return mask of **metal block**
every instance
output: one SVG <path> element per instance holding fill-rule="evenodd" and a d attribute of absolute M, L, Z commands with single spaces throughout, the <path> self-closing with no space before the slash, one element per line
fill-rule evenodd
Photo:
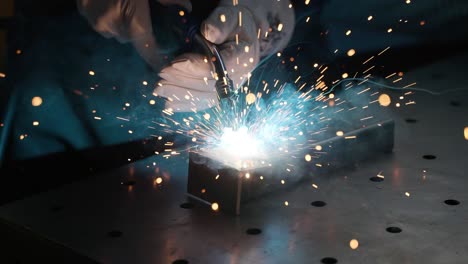
<path fill-rule="evenodd" d="M 263 195 L 276 191 L 281 187 L 294 185 L 310 175 L 318 175 L 332 172 L 378 156 L 379 154 L 392 152 L 394 141 L 394 120 L 387 120 L 373 125 L 351 131 L 341 136 L 334 136 L 316 143 L 310 147 L 321 145 L 320 156 L 314 156 L 311 163 L 300 157 L 308 154 L 306 149 L 298 154 L 294 168 L 298 172 L 303 174 L 291 181 L 283 182 L 279 180 L 285 172 L 285 159 L 279 159 L 266 161 L 256 160 L 250 161 L 245 164 L 228 163 L 220 157 L 208 152 L 190 152 L 189 159 L 187 193 L 189 197 L 207 205 L 218 204 L 220 210 L 237 215 L 240 214 L 242 204 Z"/>

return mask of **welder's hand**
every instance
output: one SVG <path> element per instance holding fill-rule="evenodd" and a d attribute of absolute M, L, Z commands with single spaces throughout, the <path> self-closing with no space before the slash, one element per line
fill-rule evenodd
<path fill-rule="evenodd" d="M 233 80 L 235 88 L 242 85 L 261 58 L 285 48 L 291 37 L 294 29 L 295 17 L 289 1 L 267 0 L 245 1 L 239 0 L 239 4 L 233 5 L 233 0 L 222 0 L 219 5 L 201 25 L 201 33 L 209 41 L 218 45 L 222 57 L 228 71 L 229 77 Z M 174 60 L 171 65 L 163 69 L 159 74 L 162 79 L 156 88 L 154 94 L 168 99 L 166 106 L 176 112 L 200 111 L 218 105 L 218 100 L 215 88 L 215 78 L 211 64 L 205 55 L 190 53 L 182 55 Z"/>
<path fill-rule="evenodd" d="M 78 10 L 88 21 L 94 29 L 102 35 L 108 38 L 114 38 L 123 43 L 131 42 L 138 52 L 153 69 L 158 69 L 162 64 L 162 60 L 160 55 L 158 55 L 158 47 L 153 32 L 148 1 L 156 1 L 165 6 L 174 5 L 180 6 L 190 12 L 192 8 L 190 0 L 77 0 Z"/>

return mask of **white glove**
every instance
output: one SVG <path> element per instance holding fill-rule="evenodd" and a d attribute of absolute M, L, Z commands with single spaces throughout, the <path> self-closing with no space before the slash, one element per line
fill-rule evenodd
<path fill-rule="evenodd" d="M 207 40 L 218 45 L 221 55 L 235 87 L 242 85 L 261 58 L 285 48 L 293 33 L 295 21 L 294 11 L 290 6 L 290 2 L 285 0 L 237 0 L 238 4 L 234 5 L 232 0 L 221 0 L 219 5 L 201 25 L 201 33 Z M 203 110 L 217 105 L 218 99 L 215 88 L 215 81 L 211 64 L 206 60 L 206 56 L 200 54 L 188 53 L 180 56 L 173 61 L 171 65 L 163 69 L 159 74 L 162 79 L 156 88 L 153 94 L 167 98 L 166 108 L 176 112 L 193 112 Z"/>
<path fill-rule="evenodd" d="M 95 30 L 105 37 L 110 38 L 115 38 L 122 43 L 131 42 L 138 52 L 153 69 L 157 69 L 162 64 L 162 60 L 158 52 L 159 49 L 153 33 L 153 31 L 150 14 L 149 1 L 156 1 L 165 6 L 172 5 L 178 5 L 191 12 L 192 6 L 189 0 L 77 0 L 78 10 L 88 21 Z"/>

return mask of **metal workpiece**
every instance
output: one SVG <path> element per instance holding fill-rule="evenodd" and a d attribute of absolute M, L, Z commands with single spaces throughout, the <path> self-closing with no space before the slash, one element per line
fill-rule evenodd
<path fill-rule="evenodd" d="M 342 136 L 334 136 L 328 139 L 317 142 L 311 147 L 320 146 L 323 154 L 315 156 L 313 162 L 302 159 L 308 154 L 303 151 L 296 155 L 301 158 L 293 160 L 287 157 L 277 157 L 273 160 L 250 160 L 233 162 L 222 155 L 217 155 L 208 150 L 203 152 L 190 152 L 189 161 L 187 189 L 188 196 L 197 202 L 208 205 L 216 204 L 216 209 L 231 214 L 240 215 L 242 204 L 285 187 L 296 185 L 305 180 L 310 180 L 311 175 L 318 176 L 330 174 L 342 169 L 351 168 L 359 162 L 371 161 L 383 155 L 392 153 L 394 142 L 394 121 L 390 119 L 346 133 Z M 287 162 L 293 165 L 291 169 L 286 166 Z M 293 178 L 287 174 L 296 174 Z"/>

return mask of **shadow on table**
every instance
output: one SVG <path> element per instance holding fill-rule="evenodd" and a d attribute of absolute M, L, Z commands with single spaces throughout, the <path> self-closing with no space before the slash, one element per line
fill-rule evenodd
<path fill-rule="evenodd" d="M 10 161 L 6 162 L 0 170 L 0 178 L 2 182 L 0 189 L 0 205 L 35 194 L 59 187 L 64 184 L 69 183 L 92 176 L 103 171 L 113 169 L 138 160 L 143 159 L 155 154 L 155 151 L 163 151 L 165 141 L 154 139 L 144 139 L 136 141 L 108 146 L 98 147 L 75 151 L 55 153 L 24 160 Z"/>

